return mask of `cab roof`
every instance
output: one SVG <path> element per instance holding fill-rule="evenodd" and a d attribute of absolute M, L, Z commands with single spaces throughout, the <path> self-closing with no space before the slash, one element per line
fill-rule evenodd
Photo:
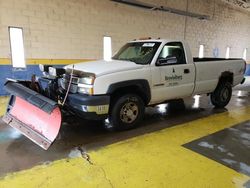
<path fill-rule="evenodd" d="M 136 39 L 131 41 L 128 43 L 141 42 L 159 42 L 163 43 L 172 42 L 184 42 L 181 40 L 167 39 Z"/>

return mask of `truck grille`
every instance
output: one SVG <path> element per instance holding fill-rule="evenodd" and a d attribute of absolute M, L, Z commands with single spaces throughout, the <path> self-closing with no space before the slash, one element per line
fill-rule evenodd
<path fill-rule="evenodd" d="M 70 80 L 70 76 L 72 75 L 68 74 L 64 74 L 62 79 L 60 79 L 60 83 L 59 83 L 64 90 L 67 90 L 69 85 Z M 72 80 L 69 92 L 72 93 L 77 93 L 77 87 L 79 86 L 77 86 L 79 79 L 79 77 L 75 75 L 73 75 L 72 78 Z"/>

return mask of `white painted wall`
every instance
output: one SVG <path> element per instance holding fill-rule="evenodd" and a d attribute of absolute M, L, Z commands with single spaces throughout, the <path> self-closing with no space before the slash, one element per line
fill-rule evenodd
<path fill-rule="evenodd" d="M 4 0 L 0 0 L 0 58 L 4 58 L 9 57 L 10 50 L 9 45 L 8 30 L 8 26 L 17 26 L 24 27 L 26 56 L 28 58 L 72 59 L 95 58 L 93 59 L 102 58 L 103 52 L 103 36 L 111 36 L 114 52 L 126 41 L 145 36 L 182 39 L 185 37 L 189 43 L 194 56 L 198 56 L 199 46 L 201 44 L 205 45 L 205 56 L 212 56 L 213 48 L 219 47 L 219 57 L 225 57 L 226 49 L 227 45 L 231 47 L 231 57 L 242 57 L 244 47 L 250 49 L 250 12 L 240 10 L 219 0 L 215 0 L 215 5 L 213 0 L 189 0 L 189 4 L 187 8 L 187 0 L 148 0 L 143 2 L 148 2 L 180 9 L 198 13 L 210 15 L 212 20 L 205 21 L 189 18 L 173 14 L 161 12 L 149 11 L 119 4 L 105 0 Z M 246 59 L 250 60 L 250 53 Z M 185 28 L 185 22 L 187 27 Z"/>

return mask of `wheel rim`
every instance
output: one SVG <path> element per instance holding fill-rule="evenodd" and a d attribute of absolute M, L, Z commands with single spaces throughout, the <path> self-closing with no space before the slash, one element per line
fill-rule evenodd
<path fill-rule="evenodd" d="M 127 102 L 126 105 L 125 103 L 121 109 L 120 113 L 120 117 L 121 121 L 127 124 L 130 124 L 135 121 L 138 116 L 139 110 L 139 109 L 136 103 L 132 102 Z"/>
<path fill-rule="evenodd" d="M 229 90 L 226 88 L 224 88 L 221 93 L 221 100 L 224 102 L 228 100 L 229 96 Z"/>

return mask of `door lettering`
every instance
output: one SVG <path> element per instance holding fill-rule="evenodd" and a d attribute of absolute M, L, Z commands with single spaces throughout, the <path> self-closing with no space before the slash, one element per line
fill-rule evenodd
<path fill-rule="evenodd" d="M 173 81 L 182 80 L 182 75 L 173 75 L 171 76 L 165 76 L 165 80 L 168 81 Z"/>

